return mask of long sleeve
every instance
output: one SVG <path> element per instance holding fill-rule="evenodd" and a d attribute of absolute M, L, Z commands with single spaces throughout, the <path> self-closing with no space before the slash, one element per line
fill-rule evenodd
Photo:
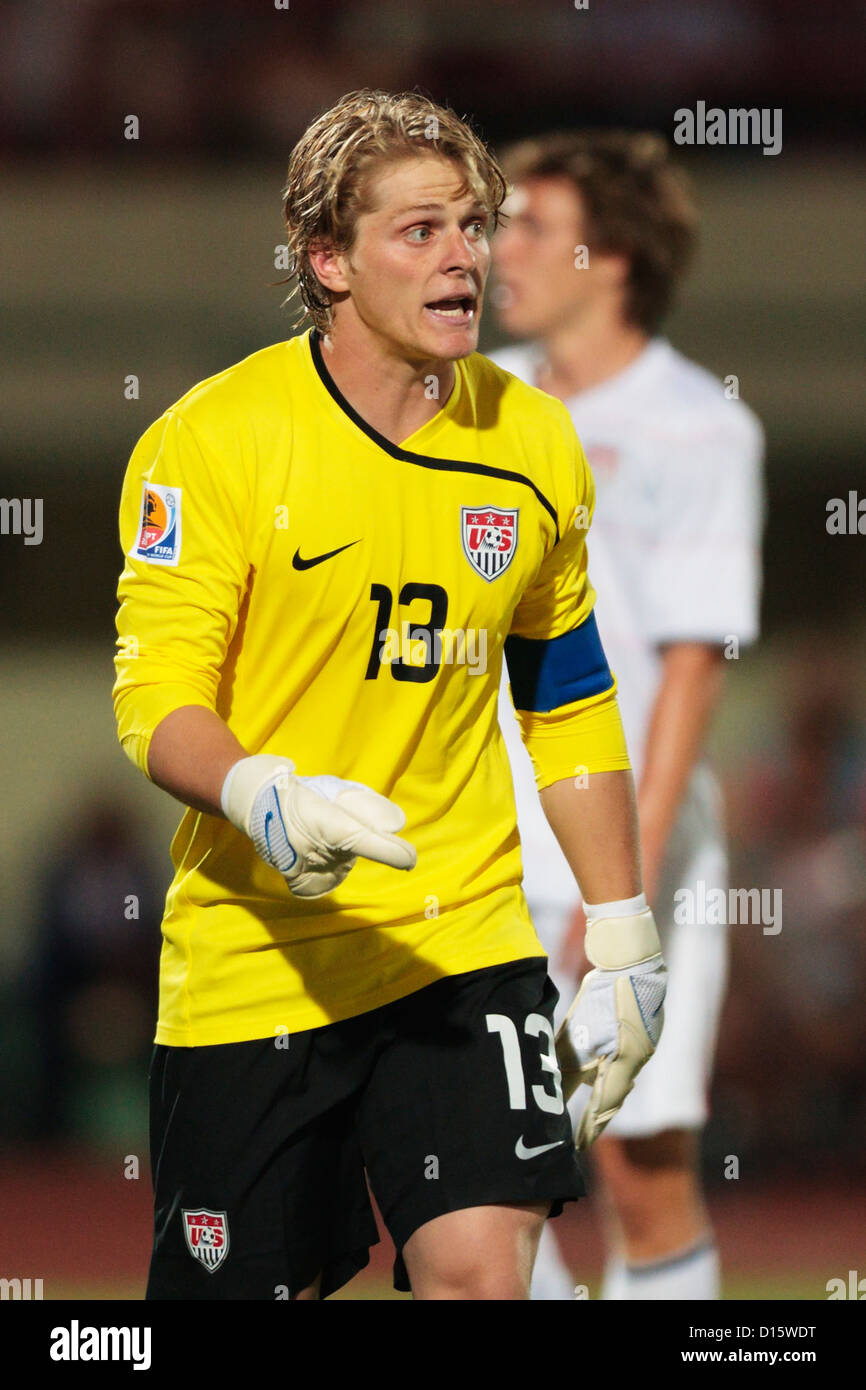
<path fill-rule="evenodd" d="M 112 691 L 119 736 L 126 753 L 147 774 L 147 754 L 153 731 L 168 713 L 186 704 L 214 708 L 226 653 L 234 633 L 250 570 L 244 531 L 248 492 L 241 461 L 229 447 L 222 458 L 200 442 L 189 425 L 174 411 L 169 411 L 147 431 L 135 448 L 126 473 L 120 508 L 120 537 L 126 563 L 118 587 L 116 682 Z"/>

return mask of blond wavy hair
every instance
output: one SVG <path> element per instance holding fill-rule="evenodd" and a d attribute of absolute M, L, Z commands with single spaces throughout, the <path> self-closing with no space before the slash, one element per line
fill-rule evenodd
<path fill-rule="evenodd" d="M 284 283 L 295 282 L 289 300 L 297 293 L 303 306 L 298 325 L 308 316 L 321 332 L 327 332 L 331 319 L 331 295 L 314 274 L 310 261 L 310 250 L 325 244 L 346 253 L 353 245 L 358 216 L 370 209 L 371 172 L 382 164 L 415 154 L 431 153 L 455 161 L 463 170 L 467 184 L 492 217 L 493 228 L 498 224 L 499 210 L 508 190 L 504 173 L 477 134 L 452 111 L 415 92 L 395 94 L 363 88 L 348 94 L 313 122 L 292 150 L 283 196 L 291 272 Z"/>

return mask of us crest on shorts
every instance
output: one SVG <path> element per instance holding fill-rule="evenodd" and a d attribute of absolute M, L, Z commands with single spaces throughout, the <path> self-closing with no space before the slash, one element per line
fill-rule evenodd
<path fill-rule="evenodd" d="M 214 1272 L 223 1261 L 228 1252 L 229 1240 L 227 1217 L 225 1212 L 216 1213 L 203 1209 L 181 1211 L 186 1241 L 190 1253 L 210 1272 Z"/>
<path fill-rule="evenodd" d="M 461 512 L 461 535 L 464 552 L 472 567 L 487 581 L 493 581 L 506 570 L 516 552 L 519 509 L 504 509 L 495 507 L 475 508 L 462 507 Z"/>

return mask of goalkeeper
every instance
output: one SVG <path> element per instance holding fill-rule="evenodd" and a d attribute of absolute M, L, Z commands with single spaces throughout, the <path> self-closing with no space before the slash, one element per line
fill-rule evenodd
<path fill-rule="evenodd" d="M 580 1082 L 592 1089 L 577 1145 L 588 1146 L 615 1112 L 659 1038 L 666 976 L 652 916 L 642 895 L 632 779 L 611 675 L 597 634 L 585 553 L 594 482 L 565 407 L 477 354 L 478 322 L 504 179 L 488 151 L 462 120 L 417 94 L 354 93 L 312 124 L 292 153 L 285 195 L 287 232 L 310 330 L 259 352 L 191 390 L 143 435 L 132 456 L 122 494 L 116 714 L 123 748 L 145 775 L 188 807 L 171 847 L 175 873 L 164 908 L 158 1025 L 150 1079 L 155 1222 L 148 1299 L 323 1299 L 363 1267 L 378 1236 L 366 1185 L 368 1179 L 396 1248 L 395 1285 L 421 1299 L 526 1299 L 542 1223 L 585 1192 L 565 1099 Z M 526 905 L 510 771 L 496 715 L 502 656 L 547 813 L 589 904 L 588 973 L 556 1047 L 552 1023 L 557 996 Z"/>

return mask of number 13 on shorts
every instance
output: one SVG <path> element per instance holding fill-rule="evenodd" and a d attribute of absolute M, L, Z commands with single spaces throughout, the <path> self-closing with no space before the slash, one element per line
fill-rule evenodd
<path fill-rule="evenodd" d="M 524 1033 L 540 1040 L 540 1061 L 542 1072 L 548 1073 L 553 1087 L 552 1093 L 541 1084 L 533 1083 L 530 1088 L 533 1099 L 540 1109 L 551 1114 L 562 1114 L 565 1108 L 560 1071 L 556 1058 L 553 1026 L 543 1014 L 529 1013 L 524 1021 Z M 514 1021 L 508 1015 L 491 1013 L 486 1015 L 488 1033 L 500 1035 L 510 1106 L 514 1110 L 527 1110 L 527 1091 L 520 1037 Z"/>

